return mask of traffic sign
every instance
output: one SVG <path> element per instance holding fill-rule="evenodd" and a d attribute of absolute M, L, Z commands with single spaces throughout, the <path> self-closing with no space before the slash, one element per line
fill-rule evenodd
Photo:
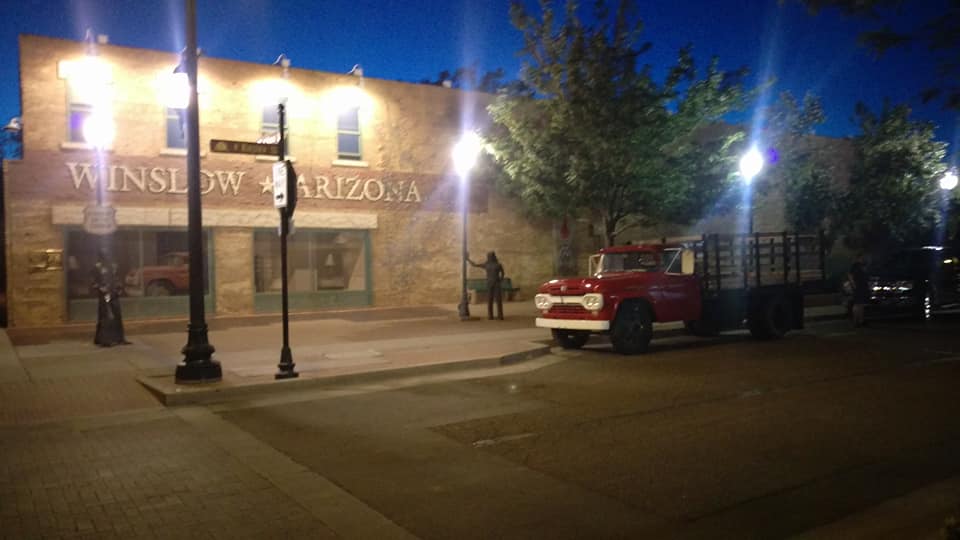
<path fill-rule="evenodd" d="M 273 188 L 274 204 L 275 208 L 286 208 L 287 204 L 287 187 L 288 182 L 287 161 L 280 161 L 273 164 Z"/>
<path fill-rule="evenodd" d="M 257 155 L 266 155 L 277 156 L 279 153 L 279 143 L 272 143 L 270 144 L 251 142 L 210 139 L 210 151 L 218 153 L 233 153 Z"/>

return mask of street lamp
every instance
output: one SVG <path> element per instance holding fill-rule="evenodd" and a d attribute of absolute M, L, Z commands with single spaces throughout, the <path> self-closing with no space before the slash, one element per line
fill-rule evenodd
<path fill-rule="evenodd" d="M 949 192 L 958 186 L 958 176 L 954 170 L 947 170 L 938 182 L 941 189 L 942 196 L 941 205 L 941 215 L 942 229 L 937 233 L 941 238 L 939 243 L 943 243 L 944 239 L 948 238 L 950 231 L 949 220 L 950 199 L 951 197 Z"/>
<path fill-rule="evenodd" d="M 187 153 L 188 213 L 189 287 L 190 321 L 188 325 L 188 341 L 182 349 L 183 361 L 176 366 L 175 381 L 179 383 L 193 383 L 214 382 L 222 380 L 222 371 L 219 363 L 212 359 L 215 348 L 209 343 L 203 294 L 204 271 L 202 217 L 200 185 L 199 113 L 198 109 L 197 76 L 196 0 L 185 0 L 186 22 L 186 44 L 183 61 L 189 84 L 186 131 Z"/>
<path fill-rule="evenodd" d="M 739 172 L 744 182 L 747 186 L 751 185 L 754 178 L 762 171 L 764 164 L 764 159 L 762 155 L 755 146 L 752 146 L 741 158 L 739 162 Z M 753 234 L 753 201 L 751 193 L 748 210 L 748 221 L 749 233 Z"/>
<path fill-rule="evenodd" d="M 481 148 L 479 136 L 473 132 L 466 132 L 454 147 L 452 153 L 455 169 L 461 181 L 460 195 L 462 230 L 461 275 L 461 299 L 458 308 L 459 315 L 461 320 L 466 320 L 470 317 L 466 286 L 467 274 L 467 225 L 469 197 L 469 173 L 475 164 Z"/>
<path fill-rule="evenodd" d="M 948 170 L 941 178 L 939 182 L 941 189 L 946 190 L 951 190 L 955 188 L 958 184 L 958 177 L 956 173 L 952 170 Z"/>

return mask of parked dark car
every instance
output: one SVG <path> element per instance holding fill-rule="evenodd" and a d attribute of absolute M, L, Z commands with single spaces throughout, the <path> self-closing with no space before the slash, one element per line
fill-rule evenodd
<path fill-rule="evenodd" d="M 960 259 L 956 250 L 937 246 L 926 246 L 901 250 L 879 265 L 872 265 L 868 268 L 870 299 L 867 308 L 868 314 L 893 313 L 909 314 L 925 320 L 930 318 L 935 310 L 954 306 L 960 303 Z"/>

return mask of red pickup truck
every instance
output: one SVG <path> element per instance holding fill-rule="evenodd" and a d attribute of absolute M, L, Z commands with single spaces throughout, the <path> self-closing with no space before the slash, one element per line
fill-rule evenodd
<path fill-rule="evenodd" d="M 156 265 L 150 265 L 131 270 L 125 277 L 126 292 L 130 295 L 161 296 L 168 296 L 189 290 L 189 252 L 170 252 L 163 255 Z"/>
<path fill-rule="evenodd" d="M 590 277 L 553 279 L 541 285 L 534 301 L 541 314 L 536 320 L 536 326 L 551 329 L 554 339 L 565 349 L 581 348 L 592 334 L 608 334 L 615 350 L 624 354 L 644 353 L 651 339 L 653 323 L 682 321 L 693 334 L 708 335 L 746 325 L 756 338 L 780 338 L 789 330 L 803 327 L 803 298 L 805 284 L 825 279 L 823 235 L 790 235 L 784 232 L 668 238 L 653 242 L 605 248 L 591 258 Z"/>

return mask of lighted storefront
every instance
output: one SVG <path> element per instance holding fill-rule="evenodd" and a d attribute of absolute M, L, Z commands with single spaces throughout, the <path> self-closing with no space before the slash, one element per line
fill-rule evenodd
<path fill-rule="evenodd" d="M 276 66 L 201 58 L 199 71 L 201 168 L 207 312 L 213 317 L 274 313 L 280 310 L 280 247 L 277 212 L 272 204 L 271 156 L 223 153 L 211 147 L 210 140 L 272 141 L 279 128 L 276 103 L 286 101 L 288 153 L 298 173 L 298 205 L 287 259 L 291 311 L 457 302 L 459 291 L 460 213 L 457 205 L 461 188 L 469 191 L 469 244 L 474 255 L 496 249 L 515 285 L 529 290 L 552 274 L 555 249 L 549 223 L 528 220 L 514 202 L 500 197 L 482 177 L 463 185 L 450 164 L 450 150 L 464 129 L 465 109 L 480 119 L 491 96 L 436 87 Z M 33 36 L 20 37 L 21 88 L 24 131 L 23 159 L 7 163 L 5 183 L 9 316 L 12 327 L 37 327 L 94 320 L 97 303 L 89 288 L 89 272 L 101 247 L 108 247 L 124 282 L 123 315 L 131 319 L 186 317 L 188 268 L 185 145 L 181 104 L 177 104 L 175 54 L 101 44 L 92 51 L 88 44 Z"/>

